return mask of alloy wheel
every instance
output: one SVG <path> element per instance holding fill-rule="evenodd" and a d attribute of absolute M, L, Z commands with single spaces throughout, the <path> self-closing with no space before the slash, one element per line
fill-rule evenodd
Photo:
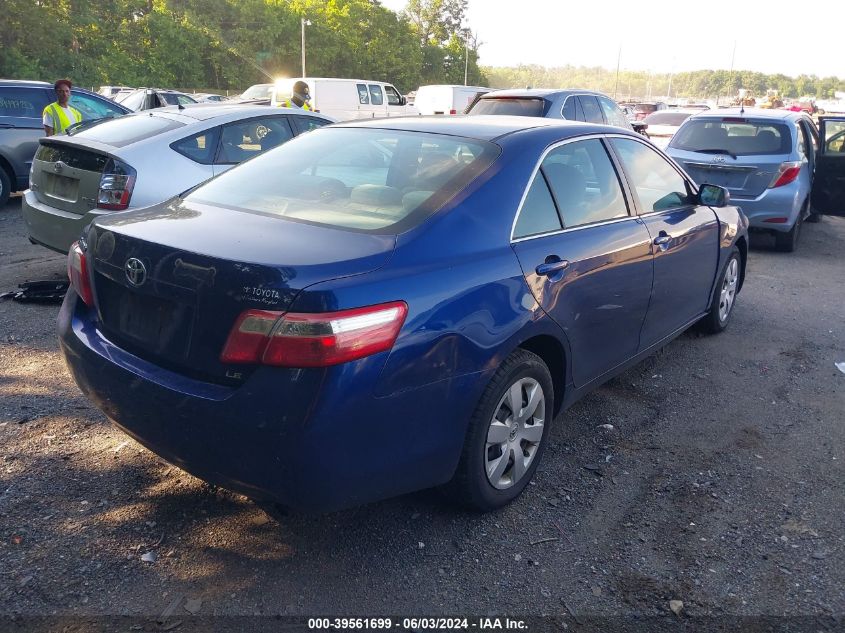
<path fill-rule="evenodd" d="M 719 320 L 724 323 L 727 319 L 733 306 L 736 294 L 738 278 L 738 261 L 734 256 L 729 263 L 726 269 L 724 277 L 721 285 L 719 309 Z"/>

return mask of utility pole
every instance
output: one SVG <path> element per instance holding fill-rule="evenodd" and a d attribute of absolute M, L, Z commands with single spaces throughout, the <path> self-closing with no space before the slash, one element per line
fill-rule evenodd
<path fill-rule="evenodd" d="M 621 54 L 622 46 L 620 42 L 618 53 L 617 63 L 616 76 L 614 91 L 614 100 L 616 100 L 617 96 L 619 78 L 619 74 L 621 59 Z"/>
<path fill-rule="evenodd" d="M 305 41 L 305 27 L 311 25 L 311 21 L 304 18 L 301 19 L 301 55 L 302 77 L 305 78 L 306 76 L 306 64 Z"/>

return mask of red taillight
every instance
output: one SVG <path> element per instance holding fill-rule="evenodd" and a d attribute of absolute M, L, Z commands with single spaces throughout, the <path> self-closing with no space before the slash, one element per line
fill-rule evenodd
<path fill-rule="evenodd" d="M 220 355 L 222 363 L 248 363 L 290 367 L 321 367 L 339 364 L 391 349 L 407 314 L 407 305 L 401 301 L 342 311 L 323 313 L 286 313 L 258 310 L 247 310 L 239 316 Z"/>
<path fill-rule="evenodd" d="M 449 114 L 451 115 L 455 115 L 457 114 L 457 110 L 455 109 L 450 109 Z"/>
<path fill-rule="evenodd" d="M 794 181 L 798 176 L 800 172 L 802 164 L 799 160 L 795 162 L 786 162 L 782 163 L 769 188 L 774 188 L 788 184 Z"/>
<path fill-rule="evenodd" d="M 136 170 L 122 161 L 109 159 L 102 174 L 97 199 L 97 208 L 109 210 L 124 210 L 128 208 L 137 175 Z"/>
<path fill-rule="evenodd" d="M 94 303 L 86 256 L 78 241 L 72 244 L 69 251 L 67 267 L 68 275 L 71 284 L 75 291 L 85 304 L 92 307 Z"/>

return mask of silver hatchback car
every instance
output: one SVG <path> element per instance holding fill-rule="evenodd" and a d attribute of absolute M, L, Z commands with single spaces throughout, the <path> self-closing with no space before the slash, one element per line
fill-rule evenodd
<path fill-rule="evenodd" d="M 811 194 L 819 141 L 819 133 L 813 121 L 806 113 L 777 110 L 731 108 L 717 111 L 707 111 L 690 116 L 675 133 L 665 151 L 680 164 L 698 184 L 713 184 L 728 188 L 732 203 L 740 207 L 750 221 L 750 228 L 774 233 L 776 249 L 788 252 L 795 251 L 803 220 L 815 221 L 819 218 L 811 203 Z"/>
<path fill-rule="evenodd" d="M 80 127 L 72 135 L 43 138 L 32 165 L 29 189 L 23 194 L 22 211 L 30 241 L 66 253 L 88 223 L 100 215 L 159 203 L 179 194 L 244 161 L 307 131 L 334 122 L 327 116 L 298 110 L 260 106 L 199 104 L 158 109 Z"/>

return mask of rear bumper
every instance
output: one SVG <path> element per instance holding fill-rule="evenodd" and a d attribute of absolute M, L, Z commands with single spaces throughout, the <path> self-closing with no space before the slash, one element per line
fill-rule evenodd
<path fill-rule="evenodd" d="M 802 210 L 804 199 L 800 194 L 799 189 L 786 186 L 773 189 L 767 189 L 761 194 L 754 198 L 748 198 L 731 195 L 731 204 L 738 206 L 748 218 L 750 227 L 756 229 L 763 229 L 780 232 L 787 232 L 791 230 Z M 787 217 L 787 222 L 773 223 L 766 220 Z"/>
<path fill-rule="evenodd" d="M 27 189 L 24 193 L 22 200 L 22 214 L 26 225 L 30 240 L 58 252 L 66 254 L 71 244 L 79 238 L 84 228 L 93 220 L 105 214 L 114 213 L 109 211 L 93 210 L 83 215 L 57 209 L 39 201 L 31 190 Z"/>
<path fill-rule="evenodd" d="M 70 371 L 82 391 L 121 429 L 169 462 L 205 480 L 257 499 L 277 502 L 289 508 L 312 511 L 328 511 L 390 497 L 444 483 L 452 477 L 459 458 L 468 421 L 489 374 L 470 374 L 381 398 L 371 395 L 379 372 L 362 371 L 354 362 L 321 371 L 260 367 L 241 387 L 233 388 L 194 380 L 152 364 L 113 345 L 98 329 L 93 313 L 70 291 L 59 315 L 60 346 Z"/>

